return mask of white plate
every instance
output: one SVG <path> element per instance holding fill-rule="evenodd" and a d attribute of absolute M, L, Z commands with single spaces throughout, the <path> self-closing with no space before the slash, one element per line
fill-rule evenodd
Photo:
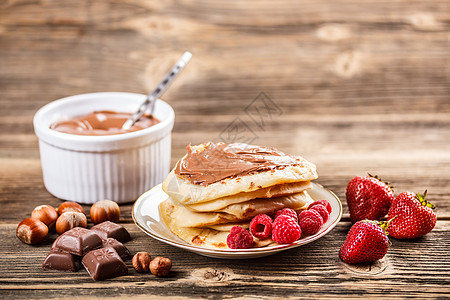
<path fill-rule="evenodd" d="M 274 245 L 266 247 L 246 249 L 222 249 L 218 250 L 199 247 L 187 243 L 172 233 L 160 218 L 158 205 L 167 199 L 168 195 L 163 191 L 160 184 L 156 186 L 138 198 L 133 207 L 132 216 L 135 223 L 141 230 L 153 238 L 170 245 L 202 255 L 215 258 L 230 259 L 244 259 L 261 257 L 270 255 L 309 243 L 323 236 L 332 230 L 340 220 L 342 215 L 342 204 L 338 197 L 331 191 L 318 184 L 313 183 L 313 188 L 307 191 L 314 200 L 326 199 L 331 205 L 332 211 L 328 220 L 317 234 L 304 237 L 291 244 Z"/>

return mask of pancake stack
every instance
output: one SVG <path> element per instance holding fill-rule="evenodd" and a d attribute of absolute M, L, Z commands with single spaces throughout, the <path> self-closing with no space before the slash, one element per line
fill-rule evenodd
<path fill-rule="evenodd" d="M 216 249 L 227 249 L 226 239 L 233 225 L 248 228 L 252 218 L 259 214 L 273 215 L 277 211 L 284 208 L 291 208 L 299 212 L 307 208 L 312 201 L 306 190 L 312 187 L 310 181 L 317 178 L 315 165 L 300 157 L 287 155 L 273 148 L 256 146 L 244 144 L 208 143 L 187 147 L 188 152 L 176 165 L 163 182 L 162 187 L 169 197 L 159 205 L 161 217 L 171 231 L 183 240 L 197 246 Z M 255 239 L 255 247 L 261 247 L 274 243 L 270 238 L 263 240 Z"/>

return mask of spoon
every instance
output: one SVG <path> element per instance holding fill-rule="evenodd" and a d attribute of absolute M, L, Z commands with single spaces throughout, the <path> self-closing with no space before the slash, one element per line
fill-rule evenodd
<path fill-rule="evenodd" d="M 134 124 L 134 123 L 140 119 L 147 109 L 149 109 L 149 115 L 152 116 L 156 100 L 164 93 L 171 83 L 175 78 L 187 64 L 190 60 L 192 56 L 191 52 L 185 52 L 163 79 L 156 87 L 147 97 L 145 101 L 141 104 L 136 112 L 132 114 L 128 120 L 123 124 L 122 129 L 127 130 L 131 128 Z"/>

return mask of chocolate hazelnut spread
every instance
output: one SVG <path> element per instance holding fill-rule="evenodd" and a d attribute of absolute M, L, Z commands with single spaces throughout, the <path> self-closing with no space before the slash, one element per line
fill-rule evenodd
<path fill-rule="evenodd" d="M 293 165 L 301 165 L 302 159 L 287 155 L 277 149 L 266 147 L 253 146 L 244 144 L 211 143 L 206 144 L 204 149 L 200 150 L 193 148 L 189 145 L 187 148 L 188 152 L 177 164 L 175 168 L 175 174 L 186 177 L 191 183 L 206 186 L 226 178 L 244 175 L 257 172 L 278 169 Z"/>
<path fill-rule="evenodd" d="M 124 131 L 121 127 L 131 115 L 131 113 L 116 112 L 110 111 L 95 111 L 89 114 L 71 118 L 71 119 L 53 123 L 50 128 L 58 131 L 71 134 L 95 136 L 104 135 L 111 135 L 127 133 L 136 131 L 153 126 L 160 122 L 156 118 L 146 115 L 142 116 L 130 129 Z"/>

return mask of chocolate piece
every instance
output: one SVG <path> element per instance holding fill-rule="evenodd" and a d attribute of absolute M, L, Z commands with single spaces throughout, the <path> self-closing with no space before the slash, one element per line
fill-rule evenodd
<path fill-rule="evenodd" d="M 57 249 L 52 249 L 45 259 L 42 266 L 44 270 L 72 271 L 73 272 L 78 271 L 81 266 L 81 257 L 77 256 L 61 250 Z"/>
<path fill-rule="evenodd" d="M 51 124 L 50 128 L 62 132 L 71 134 L 95 136 L 102 135 L 109 135 L 127 133 L 136 131 L 147 128 L 159 123 L 159 120 L 149 115 L 143 115 L 131 128 L 126 130 L 122 129 L 122 126 L 131 115 L 131 113 L 125 113 L 109 111 L 95 111 L 95 112 L 85 115 L 74 117 L 68 120 L 65 120 Z"/>
<path fill-rule="evenodd" d="M 269 170 L 281 169 L 288 166 L 302 165 L 303 159 L 287 155 L 273 148 L 236 144 L 215 143 L 209 142 L 203 150 L 199 151 L 189 145 L 187 148 L 188 152 L 177 164 L 174 170 L 175 174 L 185 176 L 191 183 L 206 186 L 226 178 Z"/>
<path fill-rule="evenodd" d="M 79 227 L 75 227 L 58 237 L 52 246 L 53 249 L 58 249 L 77 255 L 82 256 L 90 251 L 98 248 L 102 246 L 102 241 L 100 237 L 94 232 L 90 230 L 83 228 Z"/>
<path fill-rule="evenodd" d="M 111 247 L 103 248 L 91 251 L 83 257 L 82 262 L 87 271 L 90 275 L 95 281 L 108 279 L 123 275 L 128 273 L 128 268 L 115 250 Z"/>
<path fill-rule="evenodd" d="M 127 260 L 131 258 L 132 257 L 130 252 L 126 246 L 125 246 L 120 242 L 113 238 L 109 238 L 102 240 L 103 244 L 103 247 L 110 247 L 114 248 L 119 255 L 123 260 Z"/>
<path fill-rule="evenodd" d="M 120 225 L 117 224 L 109 221 L 105 221 L 92 227 L 91 230 L 98 234 L 102 239 L 113 238 L 123 243 L 125 243 L 131 240 L 130 234 L 128 232 L 125 228 Z"/>
<path fill-rule="evenodd" d="M 56 240 L 52 243 L 51 250 L 56 249 L 56 245 L 58 240 L 60 236 L 59 235 L 57 239 L 56 237 Z"/>

